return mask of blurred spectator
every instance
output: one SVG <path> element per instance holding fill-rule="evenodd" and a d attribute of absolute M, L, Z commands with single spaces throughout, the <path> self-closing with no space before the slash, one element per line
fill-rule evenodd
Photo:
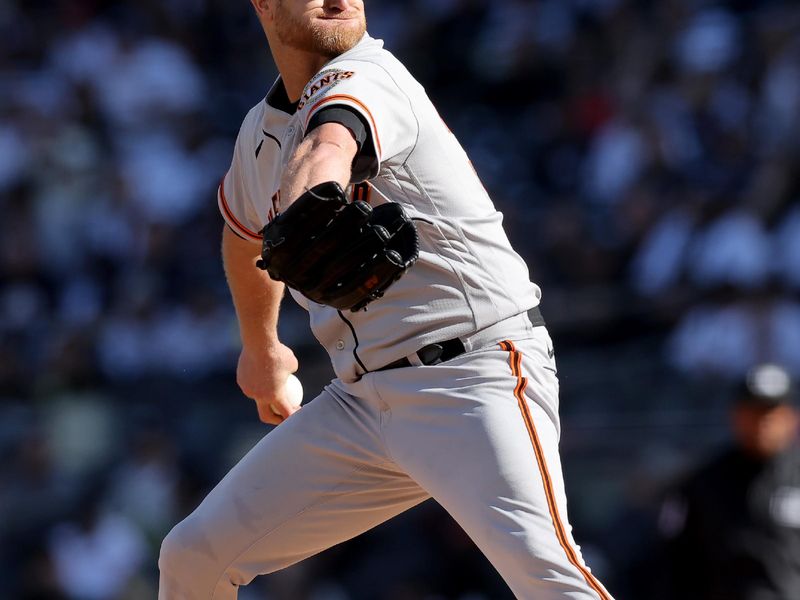
<path fill-rule="evenodd" d="M 171 441 L 164 433 L 156 428 L 146 428 L 138 432 L 129 456 L 116 467 L 108 491 L 110 505 L 128 518 L 146 535 L 151 546 L 158 547 L 163 537 L 178 518 L 178 485 L 180 480 L 175 450 Z"/>
<path fill-rule="evenodd" d="M 670 362 L 682 370 L 697 377 L 708 377 L 715 376 L 731 380 L 739 378 L 759 362 L 772 361 L 782 363 L 795 377 L 800 375 L 800 303 L 771 290 L 747 295 L 737 295 L 715 302 L 706 302 L 695 305 L 687 311 L 670 338 L 668 348 Z"/>
<path fill-rule="evenodd" d="M 50 535 L 49 547 L 56 578 L 68 598 L 78 600 L 103 600 L 121 597 L 142 565 L 147 555 L 145 543 L 138 529 L 128 520 L 120 514 L 109 510 L 102 505 L 102 488 L 90 488 L 81 501 L 72 518 L 57 525 Z"/>
<path fill-rule="evenodd" d="M 26 419 L 13 423 L 24 430 L 14 433 L 18 438 L 11 448 L 12 461 L 4 462 L 0 474 L 0 514 L 5 516 L 0 522 L 0 545 L 3 551 L 7 551 L 26 537 L 41 531 L 50 521 L 62 517 L 66 508 L 76 492 L 75 482 L 64 472 L 58 469 L 52 455 L 51 445 L 40 430 L 27 424 L 28 431 L 24 431 Z"/>
<path fill-rule="evenodd" d="M 660 529 L 668 544 L 667 558 L 669 570 L 664 579 L 670 586 L 657 597 L 693 600 L 794 600 L 800 597 L 800 447 L 797 436 L 800 414 L 795 404 L 788 373 L 778 366 L 766 364 L 753 369 L 739 391 L 730 412 L 735 444 L 692 475 L 663 506 L 659 521 Z"/>

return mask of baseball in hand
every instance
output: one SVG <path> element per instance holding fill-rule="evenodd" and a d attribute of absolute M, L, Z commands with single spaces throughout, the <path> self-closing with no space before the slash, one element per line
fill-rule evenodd
<path fill-rule="evenodd" d="M 303 395 L 303 388 L 299 379 L 293 374 L 289 374 L 286 383 L 286 393 L 288 401 L 295 407 L 299 407 L 302 401 Z M 270 404 L 269 407 L 273 414 L 281 416 L 280 412 L 275 408 L 273 404 Z"/>
<path fill-rule="evenodd" d="M 298 377 L 293 374 L 289 374 L 286 384 L 287 399 L 294 405 L 298 407 L 301 403 L 303 398 L 303 387 Z"/>

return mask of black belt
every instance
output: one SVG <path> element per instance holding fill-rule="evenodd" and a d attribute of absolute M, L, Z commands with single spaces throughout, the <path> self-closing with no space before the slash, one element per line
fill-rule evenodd
<path fill-rule="evenodd" d="M 454 358 L 464 353 L 465 349 L 463 342 L 459 338 L 455 338 L 441 342 L 429 344 L 423 347 L 416 353 L 422 365 L 429 366 L 436 365 Z M 533 327 L 544 326 L 545 323 L 538 305 L 528 311 L 527 315 Z M 380 371 L 413 366 L 407 357 L 402 357 L 374 371 Z"/>

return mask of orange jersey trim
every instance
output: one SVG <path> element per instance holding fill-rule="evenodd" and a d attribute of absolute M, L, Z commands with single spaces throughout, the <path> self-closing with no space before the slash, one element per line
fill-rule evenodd
<path fill-rule="evenodd" d="M 360 200 L 370 204 L 371 194 L 371 187 L 369 183 L 365 182 L 354 184 L 353 188 L 352 199 L 354 201 Z"/>
<path fill-rule="evenodd" d="M 259 241 L 263 239 L 263 236 L 257 233 L 253 232 L 242 224 L 236 217 L 231 210 L 229 206 L 225 195 L 224 188 L 225 177 L 223 177 L 219 185 L 218 191 L 219 201 L 219 205 L 224 215 L 230 224 L 233 224 L 238 230 L 238 232 L 255 241 Z"/>
<path fill-rule="evenodd" d="M 325 98 L 316 103 L 310 110 L 305 123 L 305 129 L 314 113 L 322 106 L 331 102 L 339 101 L 343 100 L 351 102 L 358 106 L 367 116 L 371 124 L 375 140 L 375 144 L 378 154 L 378 160 L 380 160 L 382 155 L 382 151 L 375 119 L 370 111 L 365 104 L 358 99 L 350 95 L 344 94 L 337 94 Z"/>
<path fill-rule="evenodd" d="M 528 380 L 522 374 L 521 368 L 522 356 L 511 341 L 500 342 L 501 348 L 510 354 L 509 361 L 512 373 L 518 379 L 514 392 L 534 450 L 548 505 L 556 536 L 569 561 L 582 575 L 588 584 L 598 595 L 601 600 L 612 600 L 602 585 L 583 564 L 579 561 L 577 553 L 570 543 L 563 523 L 561 519 L 550 474 L 547 466 L 543 449 L 534 422 L 530 409 L 525 399 L 524 392 L 527 386 Z"/>

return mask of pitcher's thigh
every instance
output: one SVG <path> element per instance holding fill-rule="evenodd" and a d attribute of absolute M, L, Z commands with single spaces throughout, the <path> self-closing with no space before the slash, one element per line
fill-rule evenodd
<path fill-rule="evenodd" d="M 453 516 L 487 556 L 518 597 L 545 600 L 569 598 L 577 600 L 606 600 L 611 598 L 585 565 L 570 530 L 558 446 L 558 426 L 552 410 L 557 406 L 557 381 L 553 372 L 543 368 L 548 363 L 527 350 L 522 342 L 442 365 L 438 383 L 428 382 L 418 397 L 407 400 L 398 397 L 392 408 L 392 432 L 390 449 L 397 462 Z"/>
<path fill-rule="evenodd" d="M 159 564 L 161 575 L 159 595 L 160 600 L 207 598 L 230 600 L 236 597 L 237 586 L 249 583 L 256 575 L 274 572 L 354 536 L 424 500 L 427 496 L 415 483 L 386 463 L 368 426 L 372 415 L 351 406 L 345 410 L 338 399 L 326 391 L 268 434 L 226 475 L 192 514 L 174 528 L 163 542 Z"/>

